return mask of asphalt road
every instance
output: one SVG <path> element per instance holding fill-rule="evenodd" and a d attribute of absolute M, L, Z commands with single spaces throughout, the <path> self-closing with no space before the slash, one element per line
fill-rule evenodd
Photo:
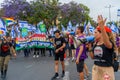
<path fill-rule="evenodd" d="M 54 74 L 54 58 L 52 57 L 47 57 L 49 56 L 44 57 L 34 58 L 33 58 L 31 53 L 30 57 L 26 58 L 24 57 L 22 53 L 21 53 L 19 54 L 18 55 L 16 59 L 12 59 L 9 64 L 9 67 L 7 76 L 6 80 L 51 80 L 51 78 Z M 67 67 L 66 65 L 66 71 L 69 72 L 69 79 L 72 80 L 79 80 L 78 73 L 76 71 L 76 67 L 75 63 L 70 60 L 66 63 Z M 90 79 L 88 80 L 91 80 L 91 72 L 93 64 L 93 61 L 90 59 L 88 59 L 84 62 L 88 65 L 90 73 Z M 120 72 L 116 72 L 118 73 L 115 73 L 116 80 L 120 80 Z M 61 66 L 60 64 L 59 70 L 59 74 L 61 74 Z M 63 80 L 61 77 L 59 80 Z"/>

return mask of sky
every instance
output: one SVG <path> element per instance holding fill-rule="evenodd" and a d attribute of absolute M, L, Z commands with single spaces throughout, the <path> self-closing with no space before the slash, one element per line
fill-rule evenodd
<path fill-rule="evenodd" d="M 105 8 L 109 6 L 109 5 L 113 6 L 110 8 L 111 17 L 111 21 L 118 21 L 119 20 L 120 22 L 120 17 L 117 16 L 117 10 L 120 9 L 120 0 L 59 0 L 60 2 L 65 3 L 69 3 L 70 1 L 74 1 L 78 3 L 81 3 L 87 6 L 88 6 L 88 7 L 90 10 L 90 16 L 96 21 L 97 20 L 97 16 L 99 15 L 103 15 L 104 18 L 107 18 L 107 21 L 109 21 L 109 8 Z M 4 0 L 0 0 L 0 3 L 4 2 L 2 1 Z M 31 0 L 26 0 L 29 1 L 33 1 Z"/>

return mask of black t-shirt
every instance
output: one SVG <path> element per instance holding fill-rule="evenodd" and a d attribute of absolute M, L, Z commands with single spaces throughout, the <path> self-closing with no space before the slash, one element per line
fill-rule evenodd
<path fill-rule="evenodd" d="M 64 43 L 66 43 L 65 39 L 62 37 L 58 38 L 55 38 L 55 42 L 54 42 L 56 46 L 56 49 L 60 48 L 63 44 Z M 62 51 L 58 51 L 61 53 L 64 53 L 65 52 L 64 48 Z"/>
<path fill-rule="evenodd" d="M 106 45 L 103 44 L 101 45 L 97 45 L 93 48 L 94 54 L 94 64 L 100 66 L 107 67 L 112 66 L 113 59 L 113 55 L 114 49 L 112 49 L 114 48 L 110 49 L 104 46 Z"/>
<path fill-rule="evenodd" d="M 12 45 L 12 43 L 8 42 L 6 43 L 2 43 L 0 49 L 1 47 L 1 51 L 0 56 L 4 57 L 8 55 L 10 55 L 10 48 Z"/>

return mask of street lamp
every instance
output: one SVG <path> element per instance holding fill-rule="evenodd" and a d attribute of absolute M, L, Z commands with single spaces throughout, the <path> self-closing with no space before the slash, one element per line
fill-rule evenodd
<path fill-rule="evenodd" d="M 111 8 L 115 6 L 108 5 L 110 6 L 106 6 L 104 7 L 109 9 L 109 20 L 111 23 Z"/>

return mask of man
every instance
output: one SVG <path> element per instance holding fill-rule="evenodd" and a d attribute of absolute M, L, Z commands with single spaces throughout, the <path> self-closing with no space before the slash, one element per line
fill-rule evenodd
<path fill-rule="evenodd" d="M 76 60 L 77 70 L 78 74 L 79 72 L 80 80 L 84 80 L 84 71 L 83 73 L 84 65 L 84 60 L 85 60 L 87 56 L 86 55 L 86 45 L 84 43 L 82 44 L 76 48 Z M 76 33 L 78 37 L 76 38 L 84 38 L 83 31 L 84 31 L 84 27 L 83 26 L 79 26 L 76 31 Z"/>
<path fill-rule="evenodd" d="M 55 36 L 54 44 L 55 50 L 55 74 L 52 78 L 52 80 L 56 80 L 54 79 L 59 78 L 58 69 L 59 63 L 59 59 L 60 59 L 62 67 L 62 73 L 61 77 L 64 77 L 65 73 L 65 69 L 64 60 L 64 56 L 65 50 L 64 49 L 66 45 L 65 43 L 66 43 L 64 38 L 60 36 L 60 32 L 61 31 L 57 30 L 54 32 Z"/>
<path fill-rule="evenodd" d="M 16 57 L 16 53 L 12 45 L 8 40 L 9 38 L 5 36 L 4 35 L 3 40 L 0 45 L 1 45 L 0 48 L 1 49 L 0 56 L 0 64 L 1 74 L 1 78 L 6 78 L 7 71 L 8 67 L 8 63 L 10 59 L 10 54 L 11 56 L 10 52 L 11 50 L 14 56 L 15 57 Z"/>

